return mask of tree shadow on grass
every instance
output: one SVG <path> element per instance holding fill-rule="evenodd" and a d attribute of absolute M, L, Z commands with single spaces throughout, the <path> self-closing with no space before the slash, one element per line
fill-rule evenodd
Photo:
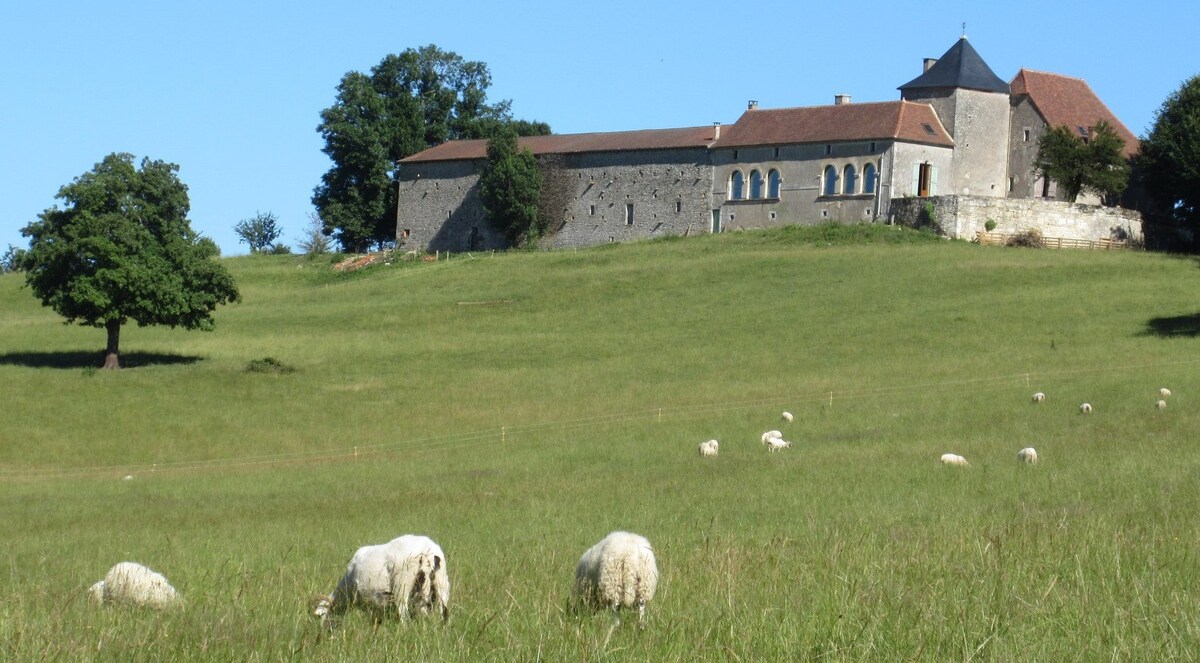
<path fill-rule="evenodd" d="M 0 365 L 12 365 L 36 368 L 77 369 L 86 368 L 102 368 L 104 361 L 104 351 L 59 351 L 57 352 L 13 352 L 0 354 Z M 173 354 L 132 352 L 119 355 L 122 368 L 135 368 L 159 365 L 182 365 L 191 364 L 201 361 L 203 357 Z"/>
<path fill-rule="evenodd" d="M 1141 336 L 1155 336 L 1166 338 L 1179 336 L 1188 337 L 1200 336 L 1200 313 L 1195 314 L 1169 317 L 1152 318 L 1146 322 L 1146 329 L 1142 332 Z"/>

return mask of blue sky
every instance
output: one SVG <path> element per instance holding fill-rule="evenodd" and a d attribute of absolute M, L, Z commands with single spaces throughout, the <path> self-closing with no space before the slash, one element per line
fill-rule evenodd
<path fill-rule="evenodd" d="M 1193 40 L 1200 19 L 1200 4 L 1190 0 L 1155 2 L 913 2 L 861 0 L 855 3 L 761 2 L 543 2 L 427 1 L 181 3 L 157 1 L 9 2 L 0 25 L 4 130 L 0 135 L 0 247 L 28 244 L 18 230 L 55 202 L 56 191 L 113 151 L 175 162 L 190 192 L 192 227 L 217 241 L 226 256 L 247 252 L 231 228 L 259 211 L 276 214 L 291 245 L 307 224 L 312 189 L 330 166 L 315 128 L 346 71 L 367 71 L 386 55 L 429 43 L 490 65 L 490 100 L 511 99 L 514 117 L 548 122 L 556 133 L 700 126 L 735 121 L 752 98 L 766 108 L 829 104 L 837 92 L 851 94 L 855 102 L 898 99 L 896 87 L 919 75 L 922 57 L 938 57 L 963 34 L 1003 80 L 1022 67 L 1083 78 L 1135 135 L 1145 136 L 1162 101 L 1200 68 Z"/>

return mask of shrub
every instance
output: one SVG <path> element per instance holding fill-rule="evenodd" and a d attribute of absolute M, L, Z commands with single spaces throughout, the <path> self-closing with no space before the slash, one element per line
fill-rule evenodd
<path fill-rule="evenodd" d="M 1035 248 L 1045 248 L 1045 243 L 1042 235 L 1040 231 L 1036 229 L 1029 229 L 1014 235 L 1007 240 L 1005 245 L 1009 246 Z"/>
<path fill-rule="evenodd" d="M 990 218 L 985 221 L 984 227 L 987 232 L 992 232 L 997 226 L 997 222 L 993 219 Z"/>
<path fill-rule="evenodd" d="M 266 357 L 248 362 L 245 372 L 281 374 L 294 372 L 296 369 L 272 357 Z"/>

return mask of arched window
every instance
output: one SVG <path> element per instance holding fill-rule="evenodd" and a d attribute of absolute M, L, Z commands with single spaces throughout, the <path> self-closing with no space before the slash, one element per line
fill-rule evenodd
<path fill-rule="evenodd" d="M 758 199 L 763 197 L 763 183 L 760 171 L 756 170 L 752 170 L 749 177 L 750 183 L 750 199 Z"/>
<path fill-rule="evenodd" d="M 857 187 L 857 175 L 855 167 L 851 164 L 847 164 L 844 168 L 843 173 L 843 189 L 842 193 L 848 195 L 852 195 L 856 193 Z"/>
<path fill-rule="evenodd" d="M 769 171 L 767 178 L 768 185 L 767 186 L 767 198 L 777 199 L 780 198 L 780 186 L 781 182 L 780 175 L 778 170 L 773 169 Z"/>
<path fill-rule="evenodd" d="M 731 175 L 730 188 L 730 200 L 739 200 L 743 199 L 744 179 L 740 171 L 735 170 Z"/>
<path fill-rule="evenodd" d="M 869 194 L 875 193 L 876 170 L 873 163 L 867 163 L 863 169 L 863 192 Z"/>
<path fill-rule="evenodd" d="M 823 195 L 829 196 L 837 194 L 837 183 L 838 179 L 837 170 L 831 165 L 824 168 L 824 176 Z"/>

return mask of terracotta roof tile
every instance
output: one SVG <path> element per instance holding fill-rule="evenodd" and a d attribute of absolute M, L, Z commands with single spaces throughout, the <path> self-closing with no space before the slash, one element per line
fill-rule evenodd
<path fill-rule="evenodd" d="M 687 128 L 536 136 L 519 138 L 518 145 L 527 148 L 536 155 L 671 149 L 688 148 L 707 148 L 714 140 L 715 126 Z M 401 163 L 479 159 L 486 158 L 486 140 L 463 140 L 447 142 L 402 159 Z"/>
<path fill-rule="evenodd" d="M 898 139 L 905 141 L 952 147 L 954 142 L 931 107 L 927 104 L 904 101 L 850 104 L 763 110 L 759 109 L 747 110 L 733 126 L 723 129 L 719 140 L 714 144 L 713 148 L 728 148 L 766 145 Z"/>
<path fill-rule="evenodd" d="M 1105 119 L 1125 142 L 1125 154 L 1130 157 L 1137 152 L 1140 144 L 1138 139 L 1107 107 L 1095 94 L 1084 80 L 1050 73 L 1021 69 L 1010 83 L 1011 93 L 1015 95 L 1027 95 L 1046 123 L 1053 127 L 1065 125 L 1072 129 L 1080 127 L 1089 129 Z"/>

